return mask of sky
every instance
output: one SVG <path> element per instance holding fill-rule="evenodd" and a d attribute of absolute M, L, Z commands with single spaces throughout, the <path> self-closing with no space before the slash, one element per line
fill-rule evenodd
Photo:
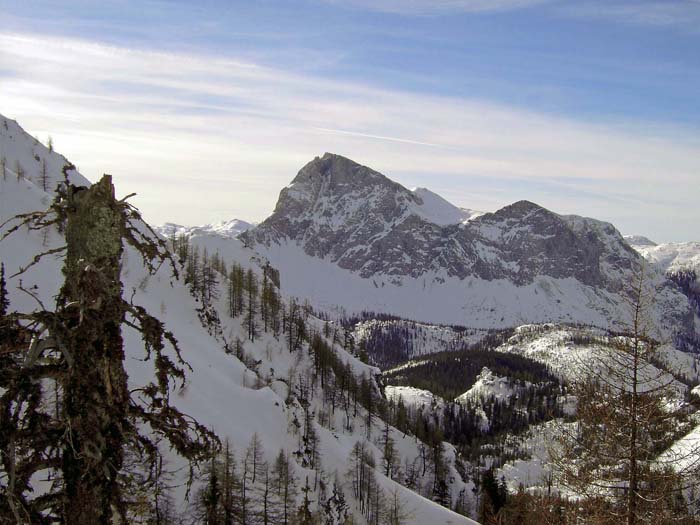
<path fill-rule="evenodd" d="M 306 163 L 325 152 L 339 153 L 377 170 L 407 187 L 427 187 L 461 207 L 490 211 L 525 198 L 559 213 L 584 215 L 612 222 L 624 234 L 643 234 L 658 242 L 700 240 L 700 0 L 268 0 L 252 1 L 0 0 L 0 111 L 44 142 L 51 135 L 57 150 L 72 160 L 91 181 L 111 172 L 121 194 L 138 193 L 133 202 L 150 222 L 196 225 L 237 218 L 258 223 L 273 211 L 279 193 Z"/>

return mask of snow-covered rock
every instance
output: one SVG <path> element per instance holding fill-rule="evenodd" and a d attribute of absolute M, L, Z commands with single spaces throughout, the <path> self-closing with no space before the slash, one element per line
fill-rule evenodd
<path fill-rule="evenodd" d="M 510 378 L 497 376 L 488 368 L 485 366 L 477 377 L 473 386 L 467 391 L 454 400 L 458 402 L 477 401 L 481 399 L 494 399 L 498 401 L 506 401 L 520 390 L 521 385 L 514 385 Z"/>

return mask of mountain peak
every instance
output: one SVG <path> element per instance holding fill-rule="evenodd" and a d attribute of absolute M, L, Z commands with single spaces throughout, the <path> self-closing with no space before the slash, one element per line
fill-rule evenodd
<path fill-rule="evenodd" d="M 533 202 L 526 200 L 521 200 L 513 203 L 499 210 L 495 213 L 499 213 L 522 216 L 527 214 L 541 210 L 546 210 L 543 207 Z"/>
<path fill-rule="evenodd" d="M 380 173 L 341 155 L 326 152 L 322 157 L 316 157 L 301 169 L 288 188 L 296 186 L 314 185 L 322 183 L 337 192 L 341 190 L 346 191 L 358 185 L 371 184 L 386 184 L 400 186 Z M 283 195 L 279 195 L 281 200 Z"/>
<path fill-rule="evenodd" d="M 623 237 L 627 243 L 633 246 L 638 246 L 653 247 L 659 245 L 647 237 L 640 235 L 627 235 Z"/>
<path fill-rule="evenodd" d="M 574 278 L 584 285 L 616 290 L 620 281 L 605 272 L 609 265 L 631 267 L 638 255 L 630 250 L 613 227 L 602 227 L 595 221 L 565 218 L 530 201 L 520 200 L 493 213 L 481 214 L 456 207 L 438 195 L 424 188 L 409 190 L 378 172 L 337 154 L 327 153 L 305 165 L 289 186 L 283 189 L 273 214 L 258 226 L 242 235 L 252 245 L 295 244 L 309 256 L 327 260 L 364 278 L 373 278 L 382 275 L 394 284 L 405 278 L 434 277 L 438 281 L 446 276 L 463 280 L 469 277 L 486 281 L 507 280 L 518 286 L 531 285 L 543 275 L 557 279 Z"/>

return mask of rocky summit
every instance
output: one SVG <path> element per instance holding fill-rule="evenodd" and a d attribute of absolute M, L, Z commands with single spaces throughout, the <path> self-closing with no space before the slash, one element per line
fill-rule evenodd
<path fill-rule="evenodd" d="M 438 210 L 434 202 L 428 203 L 419 190 L 411 191 L 381 174 L 344 157 L 327 153 L 304 166 L 290 185 L 283 189 L 273 214 L 257 227 L 243 234 L 247 243 L 268 245 L 285 241 L 297 243 L 308 255 L 329 260 L 366 278 L 378 275 L 419 277 L 427 273 L 443 270 L 447 276 L 462 279 L 472 276 L 484 280 L 506 279 L 517 285 L 530 284 L 539 275 L 561 278 L 572 277 L 584 284 L 616 291 L 620 285 L 619 274 L 640 265 L 641 259 L 611 224 L 591 219 L 559 215 L 528 201 L 520 201 L 492 213 L 480 214 L 458 208 L 441 199 L 442 210 Z M 447 206 L 452 208 L 452 222 L 445 221 Z"/>

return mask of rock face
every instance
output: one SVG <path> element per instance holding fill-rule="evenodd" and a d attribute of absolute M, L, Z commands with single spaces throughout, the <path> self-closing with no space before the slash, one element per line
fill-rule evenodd
<path fill-rule="evenodd" d="M 328 153 L 304 166 L 289 186 L 283 189 L 273 214 L 258 226 L 244 233 L 242 238 L 251 245 L 294 241 L 308 255 L 330 261 L 365 278 L 379 275 L 417 278 L 429 272 L 462 279 L 473 277 L 487 281 L 505 279 L 519 286 L 530 284 L 538 276 L 544 275 L 556 278 L 572 277 L 585 285 L 619 291 L 621 275 L 640 263 L 641 258 L 624 240 L 612 225 L 591 219 L 558 215 L 528 201 L 520 201 L 492 213 L 479 214 L 455 207 L 443 200 L 439 210 L 434 198 L 425 198 L 426 190 L 411 191 L 373 170 L 340 156 Z"/>

